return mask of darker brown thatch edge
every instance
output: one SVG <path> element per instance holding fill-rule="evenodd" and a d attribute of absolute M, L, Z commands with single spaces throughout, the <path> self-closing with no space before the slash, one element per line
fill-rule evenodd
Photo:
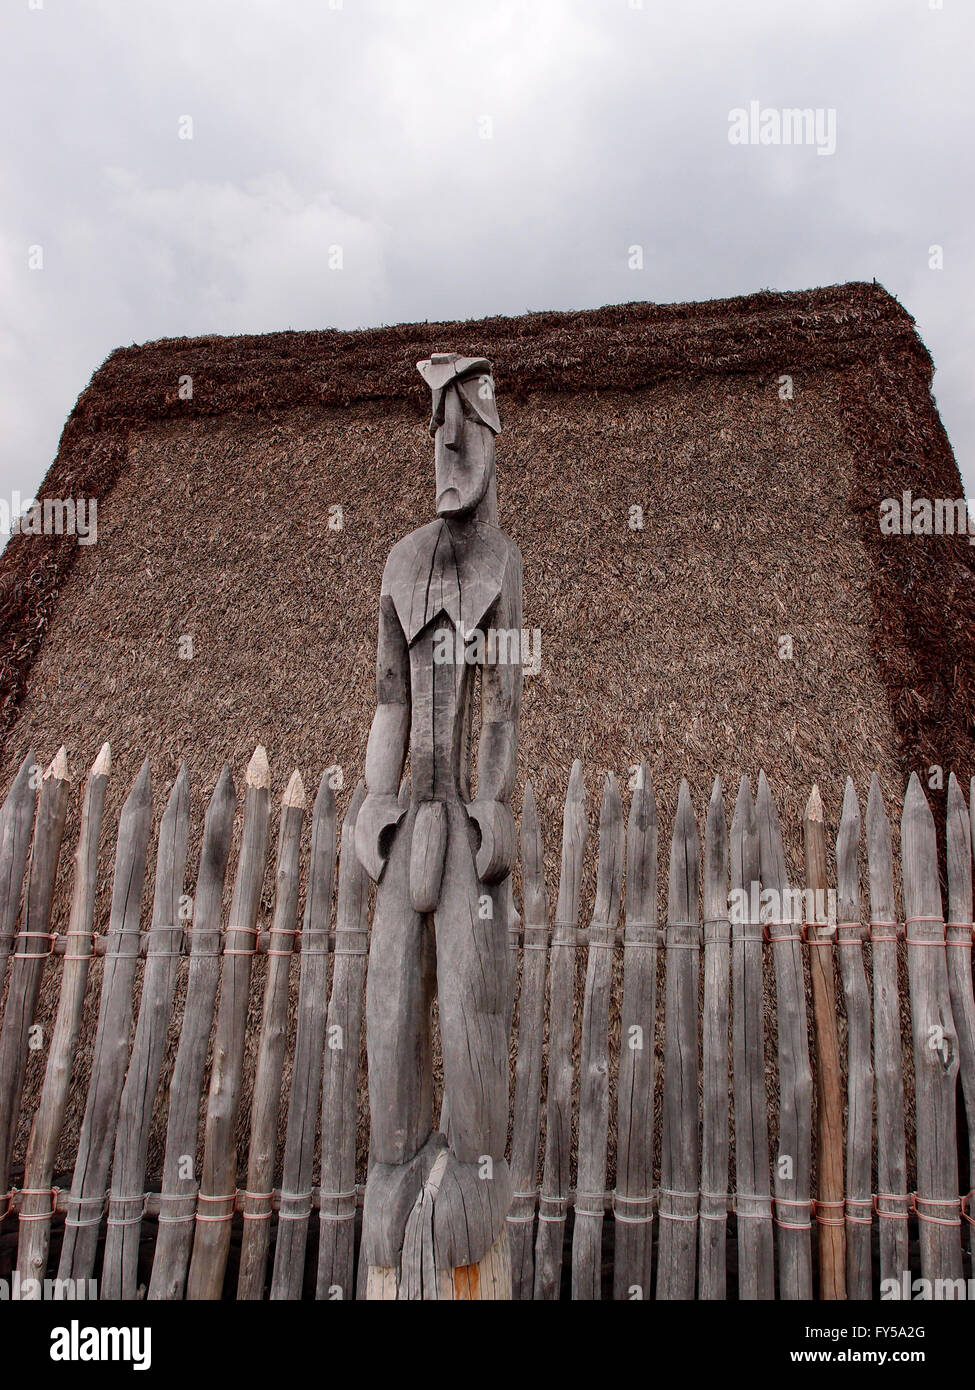
<path fill-rule="evenodd" d="M 351 332 L 286 332 L 266 335 L 165 340 L 113 352 L 78 400 L 38 497 L 107 499 L 125 462 L 128 433 L 163 419 L 345 405 L 364 399 L 416 398 L 419 417 L 425 404 L 413 363 L 439 347 L 491 357 L 502 394 L 643 387 L 668 378 L 717 374 L 843 371 L 849 375 L 844 403 L 845 423 L 860 468 L 857 495 L 852 500 L 874 570 L 874 646 L 901 736 L 905 768 L 935 761 L 961 768 L 971 766 L 972 724 L 969 714 L 975 673 L 966 655 L 975 626 L 971 579 L 975 558 L 968 547 L 934 537 L 929 543 L 892 545 L 879 535 L 878 500 L 924 480 L 932 495 L 957 496 L 962 492 L 958 472 L 930 394 L 932 363 L 906 311 L 878 284 L 857 283 L 794 293 L 767 292 L 708 303 L 659 306 L 641 303 L 573 313 L 542 313 L 461 323 L 412 324 Z M 74 538 L 13 536 L 0 560 L 0 739 L 11 730 L 61 587 L 78 552 Z M 179 400 L 179 377 L 193 377 L 193 399 Z M 953 615 L 943 612 L 946 594 L 957 603 Z"/>

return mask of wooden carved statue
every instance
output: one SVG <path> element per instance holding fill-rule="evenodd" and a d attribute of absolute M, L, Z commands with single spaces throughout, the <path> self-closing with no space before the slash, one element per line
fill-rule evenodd
<path fill-rule="evenodd" d="M 433 394 L 437 518 L 399 541 L 388 556 L 381 587 L 378 650 L 378 702 L 365 755 L 367 793 L 356 822 L 356 853 L 378 886 L 367 981 L 367 1029 L 371 1143 L 361 1255 L 368 1267 L 367 1298 L 510 1297 L 505 1220 L 512 1194 L 505 1149 L 508 1113 L 510 1001 L 508 926 L 503 905 L 517 841 L 509 803 L 515 776 L 521 690 L 522 561 L 517 545 L 498 528 L 494 436 L 501 430 L 488 361 L 445 352 L 417 365 Z M 445 1089 L 439 1126 L 434 1122 L 431 1009 L 437 996 Z M 476 673 L 480 672 L 480 719 L 474 796 L 471 791 L 472 716 Z M 399 792 L 408 753 L 409 793 Z"/>

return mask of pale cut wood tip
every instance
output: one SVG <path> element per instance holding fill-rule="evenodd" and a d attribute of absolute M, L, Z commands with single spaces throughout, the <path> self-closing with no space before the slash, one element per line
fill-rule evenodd
<path fill-rule="evenodd" d="M 963 796 L 959 782 L 954 772 L 949 772 L 948 787 L 948 801 L 950 805 L 953 802 L 963 801 Z"/>
<path fill-rule="evenodd" d="M 360 778 L 355 787 L 346 815 L 346 823 L 351 826 L 354 826 L 358 813 L 367 794 L 367 790 L 364 780 Z"/>
<path fill-rule="evenodd" d="M 723 797 L 723 787 L 720 775 L 716 775 L 714 781 L 710 801 L 712 806 L 722 801 Z"/>
<path fill-rule="evenodd" d="M 270 788 L 270 770 L 266 750 L 263 745 L 257 745 L 248 765 L 245 776 L 245 781 L 248 786 L 263 789 Z"/>
<path fill-rule="evenodd" d="M 92 765 L 90 772 L 90 776 L 106 776 L 110 773 L 112 764 L 110 744 L 107 740 L 102 745 L 96 758 Z"/>
<path fill-rule="evenodd" d="M 291 777 L 284 792 L 282 804 L 286 807 L 299 807 L 303 809 L 306 805 L 306 800 L 303 782 L 297 767 Z"/>
<path fill-rule="evenodd" d="M 820 792 L 817 784 L 813 784 L 806 806 L 805 813 L 807 820 L 815 822 L 822 822 L 824 818 L 823 806 Z"/>
<path fill-rule="evenodd" d="M 859 820 L 859 804 L 852 778 L 848 776 L 845 784 L 842 811 L 842 820 Z"/>
<path fill-rule="evenodd" d="M 65 746 L 63 744 L 58 750 L 44 774 L 43 780 L 50 778 L 61 781 L 68 781 L 68 766 Z"/>
<path fill-rule="evenodd" d="M 522 815 L 534 815 L 536 810 L 533 788 L 530 779 L 526 779 L 523 796 L 522 811 Z"/>
<path fill-rule="evenodd" d="M 581 760 L 577 758 L 573 762 L 568 783 L 567 798 L 583 799 L 585 792 L 583 769 Z"/>

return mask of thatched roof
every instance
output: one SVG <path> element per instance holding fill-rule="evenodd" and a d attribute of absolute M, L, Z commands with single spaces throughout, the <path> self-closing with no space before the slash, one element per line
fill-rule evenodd
<path fill-rule="evenodd" d="M 768 771 L 795 866 L 801 808 L 817 779 L 834 826 L 846 772 L 864 797 L 872 769 L 899 801 L 908 770 L 938 765 L 972 774 L 975 674 L 973 552 L 962 539 L 882 537 L 878 503 L 910 487 L 917 496 L 960 497 L 961 480 L 930 393 L 932 364 L 908 314 L 880 285 L 854 284 L 794 294 L 765 293 L 703 304 L 614 306 L 594 311 L 372 329 L 169 340 L 113 352 L 78 400 L 39 496 L 98 498 L 98 545 L 80 548 L 72 537 L 13 537 L 0 561 L 0 709 L 5 783 L 28 745 L 46 760 L 63 740 L 79 778 L 105 738 L 113 744 L 115 810 L 144 755 L 150 755 L 158 809 L 185 755 L 193 777 L 196 844 L 204 805 L 225 758 L 239 781 L 255 743 L 266 744 L 278 793 L 296 764 L 313 788 L 324 765 L 342 764 L 348 793 L 360 773 L 372 705 L 377 599 L 383 560 L 395 539 L 432 516 L 432 458 L 426 390 L 413 364 L 436 350 L 483 354 L 494 362 L 503 430 L 498 442 L 500 519 L 525 555 L 525 625 L 542 630 L 542 674 L 527 678 L 519 769 L 534 782 L 554 873 L 561 799 L 572 758 L 583 757 L 595 818 L 598 770 L 651 760 L 668 835 L 680 775 L 689 777 L 700 817 L 717 771 L 732 796 L 740 772 Z M 343 507 L 343 530 L 326 526 L 331 504 Z M 180 636 L 193 636 L 194 659 L 180 660 Z M 779 637 L 792 636 L 794 659 L 780 660 Z M 631 506 L 643 506 L 644 530 L 629 528 Z M 778 378 L 792 376 L 793 399 L 781 400 Z M 193 377 L 192 400 L 178 397 L 183 376 Z"/>

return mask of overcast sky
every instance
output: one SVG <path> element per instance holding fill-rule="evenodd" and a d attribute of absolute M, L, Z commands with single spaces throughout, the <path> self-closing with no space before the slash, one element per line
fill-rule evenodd
<path fill-rule="evenodd" d="M 114 347 L 177 335 L 361 326 L 629 302 L 702 300 L 768 288 L 791 290 L 875 276 L 910 310 L 936 362 L 936 396 L 969 493 L 975 493 L 975 426 L 971 412 L 975 293 L 973 134 L 975 127 L 975 2 L 966 0 L 834 0 L 323 0 L 2 0 L 0 11 L 0 495 L 33 494 L 53 458 L 62 425 L 88 378 Z M 757 101 L 761 107 L 835 110 L 835 147 L 730 144 L 729 113 Z M 943 247 L 943 269 L 930 269 L 931 246 Z M 329 268 L 333 247 L 341 247 L 342 269 Z"/>

